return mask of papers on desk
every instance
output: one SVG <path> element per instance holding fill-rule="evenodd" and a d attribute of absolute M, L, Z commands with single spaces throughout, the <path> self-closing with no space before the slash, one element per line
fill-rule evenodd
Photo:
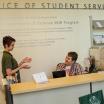
<path fill-rule="evenodd" d="M 48 79 L 45 73 L 46 72 L 40 72 L 42 73 L 37 73 L 32 75 L 34 80 L 37 82 L 35 83 L 44 83 L 48 82 Z"/>

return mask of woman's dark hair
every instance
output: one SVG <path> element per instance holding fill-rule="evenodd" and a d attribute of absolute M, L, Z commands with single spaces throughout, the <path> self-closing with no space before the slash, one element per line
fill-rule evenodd
<path fill-rule="evenodd" d="M 7 44 L 8 46 L 9 47 L 13 41 L 14 43 L 16 40 L 10 36 L 7 36 L 3 37 L 3 43 L 4 49 Z"/>
<path fill-rule="evenodd" d="M 68 52 L 68 56 L 71 57 L 72 57 L 72 61 L 76 61 L 78 57 L 78 54 L 75 52 Z"/>

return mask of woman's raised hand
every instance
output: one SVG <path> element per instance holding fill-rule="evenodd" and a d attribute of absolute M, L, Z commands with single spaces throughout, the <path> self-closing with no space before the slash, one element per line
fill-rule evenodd
<path fill-rule="evenodd" d="M 29 57 L 25 57 L 22 61 L 22 63 L 30 63 L 32 60 L 33 59 Z"/>
<path fill-rule="evenodd" d="M 32 67 L 27 64 L 22 64 L 20 67 L 20 69 L 30 69 Z"/>

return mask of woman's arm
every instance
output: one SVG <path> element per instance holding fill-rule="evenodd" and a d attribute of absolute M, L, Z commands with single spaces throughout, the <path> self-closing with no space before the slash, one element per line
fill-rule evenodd
<path fill-rule="evenodd" d="M 23 60 L 22 58 L 22 61 L 17 65 L 20 66 L 25 63 L 29 63 L 33 60 L 29 57 L 25 57 Z"/>
<path fill-rule="evenodd" d="M 7 76 L 10 76 L 14 74 L 18 71 L 22 69 L 29 69 L 31 67 L 29 65 L 23 64 L 21 66 L 17 67 L 17 68 L 12 70 L 11 68 L 7 68 L 6 71 Z"/>
<path fill-rule="evenodd" d="M 6 69 L 6 72 L 7 76 L 10 76 L 14 74 L 19 70 L 21 69 L 19 67 L 13 70 L 9 68 Z"/>
<path fill-rule="evenodd" d="M 58 65 L 57 63 L 56 70 L 64 70 L 66 66 L 65 63 L 59 63 Z"/>

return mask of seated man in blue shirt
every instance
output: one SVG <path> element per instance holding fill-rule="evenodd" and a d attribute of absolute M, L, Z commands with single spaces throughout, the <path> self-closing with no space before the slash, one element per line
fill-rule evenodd
<path fill-rule="evenodd" d="M 74 75 L 78 75 L 83 73 L 83 69 L 81 65 L 77 63 L 76 63 L 78 56 L 79 55 L 75 52 L 68 52 L 67 57 L 66 55 L 65 62 L 64 63 L 60 63 L 58 64 L 56 69 L 59 70 L 65 70 L 67 75 L 71 76 Z"/>

